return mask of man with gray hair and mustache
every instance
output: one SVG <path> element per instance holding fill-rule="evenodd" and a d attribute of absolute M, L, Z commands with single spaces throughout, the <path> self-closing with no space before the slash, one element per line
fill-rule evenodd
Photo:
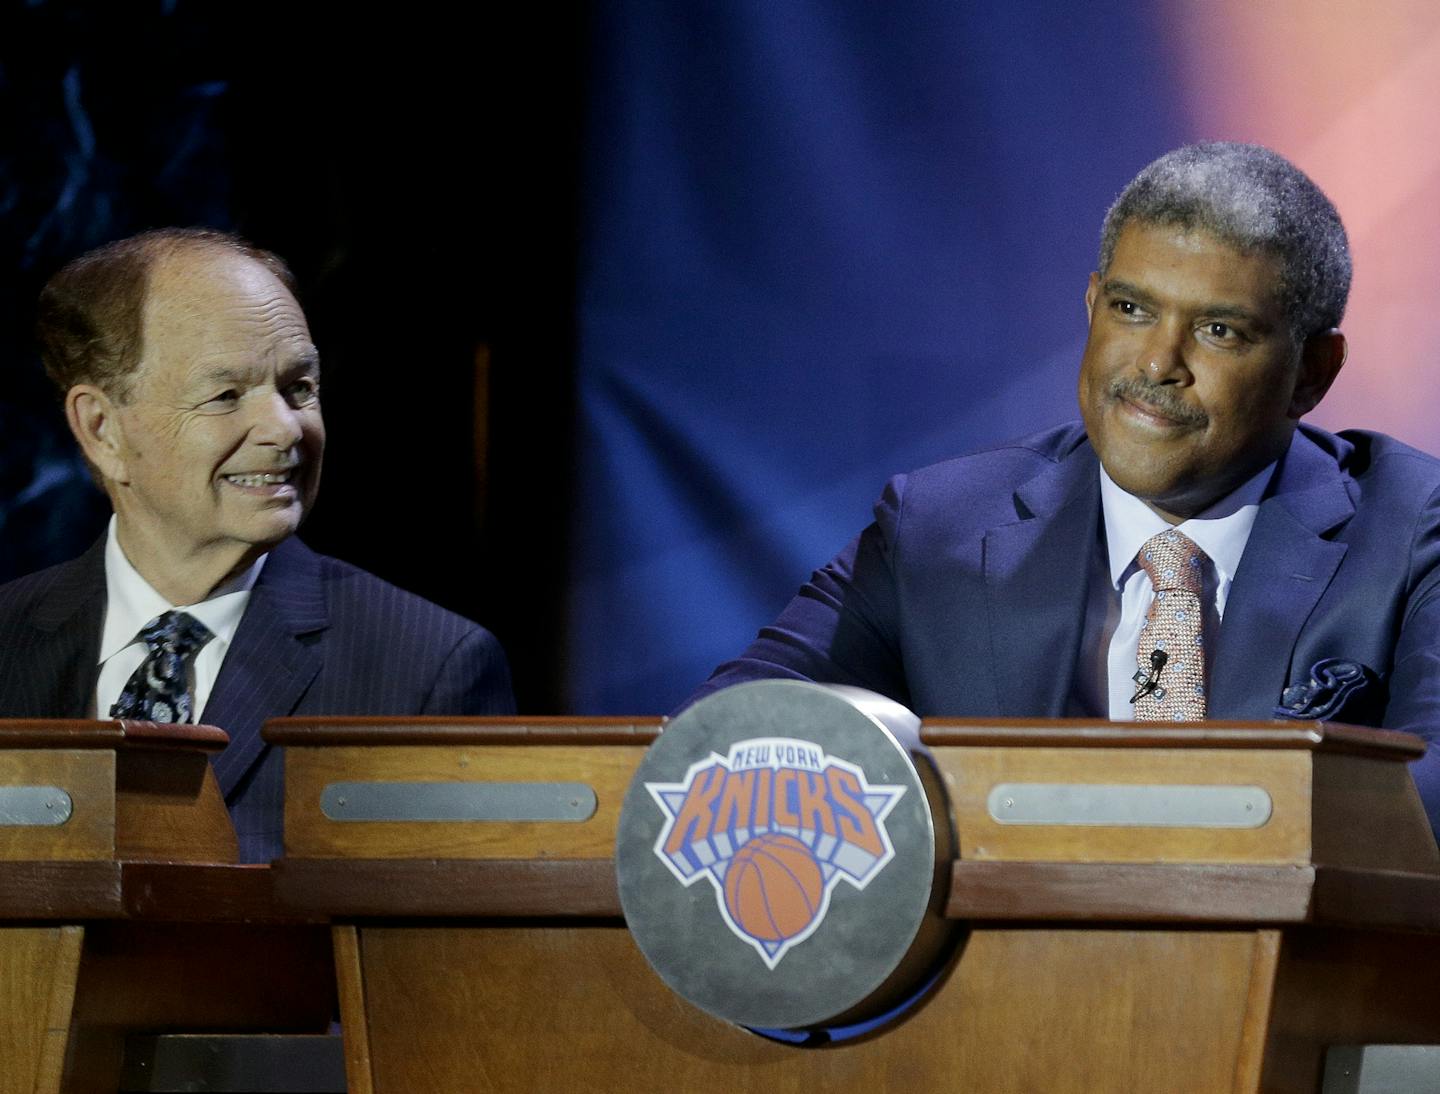
<path fill-rule="evenodd" d="M 1434 828 L 1440 832 L 1440 536 L 1440 461 L 1380 434 L 1353 430 L 1333 435 L 1299 422 L 1323 398 L 1347 358 L 1341 323 L 1352 274 L 1346 233 L 1332 204 L 1305 174 L 1268 148 L 1219 142 L 1183 147 L 1150 164 L 1123 191 L 1105 218 L 1098 266 L 1084 294 L 1090 328 L 1079 375 L 1080 422 L 895 478 L 875 507 L 875 522 L 812 580 L 739 659 L 721 666 L 692 699 L 740 681 L 774 676 L 855 685 L 886 694 L 926 717 L 1104 717 L 1120 720 L 1319 718 L 1407 730 L 1432 743 L 1411 769 Z"/>
<path fill-rule="evenodd" d="M 259 738 L 264 719 L 289 715 L 508 714 L 514 709 L 506 660 L 496 640 L 485 629 L 343 563 L 316 554 L 292 537 L 317 496 L 326 433 L 320 409 L 320 363 L 284 261 L 235 237 L 207 230 L 161 229 L 115 242 L 75 259 L 51 279 L 41 295 L 38 325 L 42 359 L 64 402 L 68 425 L 115 511 L 107 535 L 82 557 L 0 587 L 0 718 L 107 718 L 208 723 L 226 730 L 232 740 L 213 765 L 236 827 L 242 861 L 268 861 L 282 850 L 282 759 Z"/>

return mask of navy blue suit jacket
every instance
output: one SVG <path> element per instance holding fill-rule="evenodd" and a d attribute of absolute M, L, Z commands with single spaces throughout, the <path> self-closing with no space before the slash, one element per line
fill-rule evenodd
<path fill-rule="evenodd" d="M 892 479 L 875 508 L 875 521 L 831 563 L 821 569 L 739 659 L 722 665 L 692 700 L 735 682 L 777 676 L 861 686 L 888 695 L 924 716 L 1060 717 L 1077 713 L 1073 702 L 1092 556 L 1103 539 L 1097 457 L 1079 423 Z M 1312 665 L 1331 657 L 1366 665 L 1379 680 L 1366 699 L 1329 717 L 1415 732 L 1433 744 L 1412 770 L 1434 827 L 1440 832 L 1440 704 L 1440 461 L 1382 435 L 1360 432 L 1333 435 L 1302 425 L 1270 483 L 1234 579 L 1211 665 L 1210 718 L 1264 721 L 1273 717 L 1287 687 L 1309 681 Z"/>
<path fill-rule="evenodd" d="M 293 538 L 274 548 L 261 572 L 201 719 L 228 732 L 232 741 L 213 763 L 239 836 L 242 861 L 268 861 L 281 851 L 283 790 L 281 756 L 260 739 L 260 727 L 267 718 L 294 715 L 500 715 L 514 712 L 508 666 L 497 640 L 483 628 L 343 562 L 319 555 Z M 0 586 L 0 717 L 83 718 L 94 691 L 106 597 L 102 540 L 81 558 Z"/>

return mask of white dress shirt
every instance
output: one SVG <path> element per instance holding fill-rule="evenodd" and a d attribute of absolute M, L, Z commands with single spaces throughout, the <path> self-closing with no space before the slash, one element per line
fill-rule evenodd
<path fill-rule="evenodd" d="M 1110 720 L 1127 721 L 1134 718 L 1132 702 L 1140 631 L 1155 595 L 1149 576 L 1135 561 L 1142 545 L 1153 536 L 1174 526 L 1198 545 L 1209 559 L 1203 570 L 1204 631 L 1210 651 L 1225 609 L 1228 594 L 1274 468 L 1273 462 L 1230 494 L 1196 516 L 1172 526 L 1139 499 L 1125 492 L 1100 468 L 1101 494 L 1105 551 L 1097 553 L 1092 572 L 1078 680 L 1083 706 L 1092 714 L 1106 711 Z"/>
<path fill-rule="evenodd" d="M 90 716 L 105 719 L 131 676 L 144 661 L 148 650 L 138 633 L 162 613 L 174 609 L 184 610 L 205 625 L 214 635 L 195 656 L 191 669 L 197 721 L 203 721 L 204 709 L 267 555 L 259 558 L 250 568 L 218 587 L 201 602 L 190 605 L 172 605 L 137 572 L 119 544 L 113 515 L 108 528 L 104 559 L 107 593 L 107 602 L 99 655 L 100 670 Z"/>

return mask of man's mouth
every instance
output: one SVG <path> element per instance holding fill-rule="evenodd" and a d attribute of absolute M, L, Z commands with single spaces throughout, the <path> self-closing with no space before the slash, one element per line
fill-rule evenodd
<path fill-rule="evenodd" d="M 245 487 L 262 487 L 288 485 L 294 478 L 296 468 L 291 468 L 283 471 L 254 473 L 228 474 L 222 476 L 226 481 L 235 485 Z"/>
<path fill-rule="evenodd" d="M 1121 381 L 1111 385 L 1110 394 L 1134 413 L 1158 424 L 1188 427 L 1202 427 L 1208 424 L 1208 416 L 1168 395 L 1163 389 L 1155 389 L 1146 385 Z"/>
<path fill-rule="evenodd" d="M 1148 420 L 1167 425 L 1178 425 L 1182 424 L 1167 412 L 1145 401 L 1126 396 L 1121 396 L 1121 400 L 1131 411 Z"/>

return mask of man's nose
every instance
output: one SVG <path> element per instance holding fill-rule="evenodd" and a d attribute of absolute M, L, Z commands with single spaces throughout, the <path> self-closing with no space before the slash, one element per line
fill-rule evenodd
<path fill-rule="evenodd" d="M 1167 323 L 1157 323 L 1148 333 L 1134 366 L 1150 381 L 1156 383 L 1183 383 L 1191 379 L 1187 356 L 1189 344 L 1188 331 Z"/>
<path fill-rule="evenodd" d="M 258 443 L 273 445 L 287 450 L 298 444 L 303 435 L 299 412 L 278 392 L 271 392 L 260 399 L 251 426 L 252 439 Z"/>

